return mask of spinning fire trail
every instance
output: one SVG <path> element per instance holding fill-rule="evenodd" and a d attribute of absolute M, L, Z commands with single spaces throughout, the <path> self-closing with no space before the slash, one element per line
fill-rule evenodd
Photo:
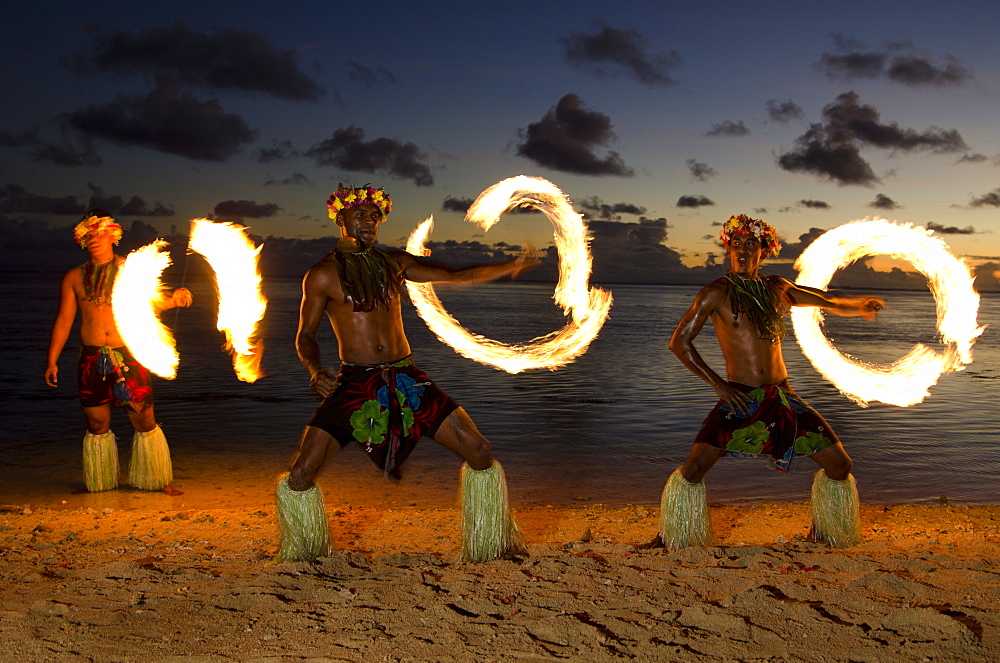
<path fill-rule="evenodd" d="M 538 368 L 556 369 L 569 363 L 585 352 L 604 324 L 612 302 L 611 293 L 597 288 L 588 288 L 591 260 L 585 225 L 564 194 L 552 182 L 539 178 L 520 176 L 499 182 L 482 193 L 469 209 L 465 218 L 487 230 L 497 222 L 501 214 L 519 206 L 528 206 L 542 211 L 553 224 L 555 243 L 559 257 L 559 278 L 553 298 L 571 320 L 561 329 L 523 344 L 506 344 L 471 333 L 446 311 L 430 283 L 406 282 L 409 294 L 419 314 L 438 338 L 466 357 L 511 373 Z M 419 225 L 410 236 L 406 250 L 417 256 L 429 255 L 425 242 L 433 226 L 433 216 Z"/>
<path fill-rule="evenodd" d="M 929 390 L 944 372 L 961 370 L 972 361 L 972 345 L 985 328 L 977 325 L 979 298 L 973 287 L 973 277 L 967 264 L 950 253 L 946 244 L 925 228 L 868 218 L 843 225 L 829 231 L 814 241 L 800 256 L 794 266 L 801 272 L 797 281 L 800 285 L 825 289 L 836 271 L 864 256 L 881 254 L 908 261 L 926 277 L 937 306 L 937 326 L 944 348 L 942 353 L 918 343 L 903 357 L 888 365 L 866 364 L 854 361 L 840 353 L 820 330 L 823 316 L 819 309 L 800 307 L 793 308 L 792 317 L 796 336 L 804 353 L 818 371 L 851 399 L 865 407 L 871 400 L 899 406 L 909 406 L 920 402 L 929 395 Z"/>
<path fill-rule="evenodd" d="M 235 373 L 240 380 L 251 383 L 263 376 L 260 367 L 262 348 L 257 339 L 257 327 L 266 310 L 266 301 L 261 292 L 261 279 L 258 267 L 260 247 L 255 247 L 242 227 L 227 223 L 217 223 L 204 219 L 194 219 L 188 250 L 202 254 L 214 271 L 219 295 L 218 329 L 226 334 L 226 348 L 232 352 Z M 113 290 L 112 303 L 116 325 L 126 345 L 140 363 L 156 374 L 167 379 L 175 378 L 179 359 L 173 335 L 160 321 L 154 303 L 165 290 L 160 276 L 170 262 L 166 241 L 158 240 L 131 253 L 123 264 Z"/>

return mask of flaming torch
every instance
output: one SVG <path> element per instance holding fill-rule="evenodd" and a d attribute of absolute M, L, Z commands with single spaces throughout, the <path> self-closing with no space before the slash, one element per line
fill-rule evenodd
<path fill-rule="evenodd" d="M 160 320 L 154 303 L 162 297 L 165 289 L 161 279 L 161 274 L 171 262 L 169 254 L 165 249 L 168 243 L 163 240 L 156 241 L 132 252 L 121 266 L 112 291 L 112 308 L 116 327 L 129 350 L 138 362 L 160 377 L 171 379 L 175 378 L 179 359 L 172 333 Z"/>
<path fill-rule="evenodd" d="M 518 206 L 528 206 L 542 211 L 553 225 L 555 242 L 559 257 L 559 278 L 553 298 L 571 320 L 562 329 L 522 344 L 506 344 L 471 333 L 446 312 L 431 283 L 406 282 L 409 294 L 419 314 L 438 338 L 466 357 L 511 373 L 537 368 L 555 369 L 571 362 L 587 350 L 606 320 L 612 301 L 611 293 L 595 288 L 588 288 L 591 261 L 585 225 L 564 194 L 553 183 L 541 178 L 519 176 L 499 182 L 482 193 L 469 209 L 465 218 L 487 230 L 497 222 L 501 214 Z M 418 256 L 430 255 L 424 244 L 433 227 L 433 217 L 429 217 L 416 228 L 408 240 L 407 251 Z"/>
<path fill-rule="evenodd" d="M 863 407 L 872 401 L 901 406 L 909 406 L 920 402 L 929 395 L 929 390 L 944 372 L 961 370 L 972 361 L 972 345 L 985 328 L 976 325 L 979 297 L 973 287 L 973 277 L 967 264 L 951 254 L 946 243 L 924 228 L 870 217 L 834 228 L 815 240 L 797 259 L 795 266 L 800 272 L 797 282 L 802 285 L 825 289 L 836 271 L 864 256 L 881 254 L 908 261 L 925 276 L 936 303 L 937 327 L 944 349 L 940 352 L 918 343 L 903 357 L 888 365 L 866 364 L 854 361 L 840 353 L 821 331 L 823 315 L 819 308 L 796 307 L 791 311 L 796 336 L 805 355 L 819 371 L 843 393 Z"/>
<path fill-rule="evenodd" d="M 242 227 L 229 223 L 219 223 L 204 219 L 194 219 L 192 223 L 189 250 L 202 254 L 215 272 L 219 298 L 219 306 L 217 328 L 226 334 L 226 348 L 232 353 L 234 369 L 239 380 L 251 383 L 263 376 L 260 365 L 264 347 L 257 334 L 257 327 L 266 310 L 266 301 L 261 292 L 261 278 L 258 267 L 260 249 L 246 235 Z"/>

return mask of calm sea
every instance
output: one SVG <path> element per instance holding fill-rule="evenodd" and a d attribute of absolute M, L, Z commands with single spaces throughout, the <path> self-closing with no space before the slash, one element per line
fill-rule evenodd
<path fill-rule="evenodd" d="M 511 375 L 461 357 L 434 337 L 408 304 L 404 316 L 416 361 L 469 411 L 506 468 L 514 503 L 657 503 L 666 476 L 686 458 L 693 436 L 714 401 L 714 392 L 687 371 L 666 348 L 669 335 L 698 290 L 688 286 L 610 286 L 616 299 L 605 327 L 586 354 L 560 370 Z M 1000 296 L 983 295 L 978 322 L 990 325 L 974 347 L 975 362 L 964 371 L 943 376 L 924 403 L 906 408 L 876 404 L 861 409 L 813 370 L 791 335 L 784 345 L 792 386 L 833 424 L 853 459 L 861 497 L 871 503 L 949 501 L 961 503 L 1000 503 Z M 191 309 L 165 313 L 165 321 L 174 327 L 182 363 L 175 381 L 156 380 L 157 418 L 165 423 L 180 481 L 213 482 L 212 473 L 192 470 L 206 466 L 249 475 L 275 474 L 288 464 L 302 427 L 315 406 L 293 346 L 299 295 L 298 279 L 269 279 L 265 286 L 269 306 L 263 325 L 266 377 L 252 385 L 236 381 L 214 325 L 215 294 L 207 281 L 188 282 L 197 302 Z M 53 390 L 42 383 L 49 332 L 58 301 L 58 275 L 4 274 L 0 283 L 3 372 L 0 376 L 1 482 L 29 482 L 33 490 L 58 492 L 80 484 L 80 443 L 84 427 L 75 396 L 75 333 L 61 359 L 62 387 Z M 449 311 L 472 331 L 505 342 L 524 341 L 562 327 L 563 315 L 551 302 L 552 286 L 518 283 L 438 290 Z M 918 342 L 935 343 L 935 306 L 930 293 L 888 292 L 889 307 L 876 323 L 833 317 L 826 322 L 829 335 L 843 352 L 868 361 L 892 361 Z M 764 461 L 722 459 L 706 480 L 711 501 L 806 500 L 815 464 L 799 458 L 786 476 L 768 469 Z M 459 461 L 426 439 L 406 464 L 401 489 L 410 481 L 406 500 L 420 501 L 420 481 L 432 476 L 453 486 Z M 369 480 L 383 481 L 361 453 L 344 453 L 331 463 L 348 463 Z M 707 328 L 699 345 L 706 359 L 723 373 L 713 333 Z M 337 365 L 334 338 L 327 328 L 323 337 L 329 364 Z M 129 427 L 121 417 L 116 424 L 121 439 Z"/>

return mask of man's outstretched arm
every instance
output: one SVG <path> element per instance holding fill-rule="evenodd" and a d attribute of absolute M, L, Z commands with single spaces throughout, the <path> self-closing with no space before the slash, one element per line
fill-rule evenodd
<path fill-rule="evenodd" d="M 790 303 L 795 306 L 812 306 L 821 308 L 835 315 L 843 317 L 862 317 L 870 321 L 875 321 L 879 311 L 887 308 L 885 300 L 881 297 L 866 295 L 851 297 L 833 296 L 822 290 L 805 286 L 801 286 L 782 279 L 786 285 L 786 292 L 790 299 Z"/>
<path fill-rule="evenodd" d="M 540 260 L 538 251 L 530 245 L 513 260 L 499 264 L 485 265 L 455 270 L 438 265 L 404 252 L 393 253 L 393 257 L 400 263 L 406 279 L 417 282 L 434 282 L 475 283 L 492 281 L 507 276 L 515 277 L 523 271 L 539 264 Z"/>
<path fill-rule="evenodd" d="M 158 313 L 175 308 L 181 307 L 185 308 L 191 306 L 193 302 L 193 295 L 187 288 L 182 287 L 176 289 L 170 293 L 165 293 L 154 303 L 154 307 Z"/>

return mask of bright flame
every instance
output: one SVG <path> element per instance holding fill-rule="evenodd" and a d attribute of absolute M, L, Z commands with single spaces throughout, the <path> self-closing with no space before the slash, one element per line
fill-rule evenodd
<path fill-rule="evenodd" d="M 976 325 L 979 297 L 973 287 L 973 276 L 967 263 L 951 254 L 946 243 L 924 228 L 869 217 L 830 230 L 814 241 L 801 255 L 794 265 L 800 272 L 797 282 L 802 285 L 825 289 L 836 271 L 864 256 L 882 254 L 908 261 L 926 277 L 937 306 L 937 328 L 945 347 L 942 354 L 922 344 L 917 344 L 903 357 L 888 365 L 871 365 L 852 361 L 836 350 L 821 330 L 823 315 L 819 308 L 795 307 L 792 312 L 795 334 L 804 353 L 814 366 L 843 393 L 863 407 L 871 400 L 904 407 L 918 403 L 929 395 L 929 390 L 944 372 L 961 370 L 972 361 L 972 345 L 985 328 Z"/>
<path fill-rule="evenodd" d="M 419 314 L 438 338 L 466 357 L 512 373 L 537 368 L 555 369 L 571 362 L 587 350 L 606 320 L 612 301 L 611 293 L 596 288 L 588 289 L 591 263 L 586 227 L 565 196 L 553 183 L 540 178 L 520 176 L 499 182 L 482 193 L 469 209 L 465 218 L 487 230 L 497 222 L 502 213 L 519 206 L 530 206 L 543 212 L 552 223 L 559 257 L 559 280 L 555 289 L 554 300 L 572 320 L 561 329 L 523 344 L 506 344 L 470 333 L 445 311 L 431 284 L 406 281 L 409 294 Z M 433 226 L 433 217 L 429 217 L 416 228 L 408 240 L 407 251 L 418 256 L 430 255 L 424 244 Z"/>
<path fill-rule="evenodd" d="M 202 254 L 215 272 L 219 296 L 219 306 L 217 328 L 226 334 L 226 348 L 232 352 L 234 369 L 239 380 L 252 383 L 263 376 L 260 366 L 264 348 L 257 335 L 257 327 L 266 310 L 266 300 L 261 293 L 261 278 L 258 267 L 260 249 L 246 235 L 242 227 L 229 223 L 219 223 L 204 219 L 194 219 L 192 223 L 189 250 Z"/>
<path fill-rule="evenodd" d="M 132 252 L 121 266 L 114 284 L 112 294 L 112 308 L 116 327 L 129 350 L 138 362 L 154 373 L 166 379 L 174 379 L 179 359 L 172 334 L 160 320 L 154 303 L 162 297 L 165 289 L 160 277 L 163 271 L 171 262 L 169 254 L 165 249 L 167 243 L 163 240 L 156 241 Z"/>

